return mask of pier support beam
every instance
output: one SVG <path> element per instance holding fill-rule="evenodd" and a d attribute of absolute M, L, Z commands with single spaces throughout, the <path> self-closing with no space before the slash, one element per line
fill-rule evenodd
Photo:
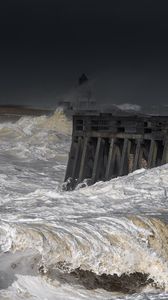
<path fill-rule="evenodd" d="M 139 156 L 138 167 L 141 168 L 147 168 L 148 166 L 148 161 L 149 153 L 150 149 L 149 142 L 148 140 L 143 140 L 143 142 L 141 144 Z"/>
<path fill-rule="evenodd" d="M 114 144 L 112 157 L 111 168 L 110 173 L 112 178 L 113 178 L 119 175 L 120 166 L 121 158 L 121 153 L 119 145 L 117 143 L 117 138 Z"/>
<path fill-rule="evenodd" d="M 66 181 L 69 177 L 74 178 L 75 174 L 75 173 L 77 162 L 78 155 L 79 151 L 79 147 L 81 140 L 81 138 L 75 138 L 72 140 L 71 147 L 69 155 L 68 163 L 66 173 L 65 179 Z"/>
<path fill-rule="evenodd" d="M 76 145 L 75 157 L 73 165 L 72 174 L 72 178 L 76 179 L 78 175 L 77 172 L 77 164 L 79 156 L 80 151 L 81 149 L 81 145 L 82 139 L 80 136 L 78 139 L 78 143 Z"/>
<path fill-rule="evenodd" d="M 71 178 L 72 173 L 71 175 L 72 162 L 73 158 L 72 160 L 72 154 L 74 146 L 74 144 L 72 140 L 71 147 L 69 154 L 68 162 L 65 176 L 65 182 L 70 176 Z"/>
<path fill-rule="evenodd" d="M 157 145 L 156 141 L 152 139 L 150 143 L 150 146 L 148 160 L 148 165 L 147 163 L 148 168 L 150 168 L 156 166 L 157 149 Z"/>
<path fill-rule="evenodd" d="M 128 169 L 128 157 L 130 150 L 130 146 L 131 146 L 130 142 L 126 137 L 124 140 L 122 151 L 121 161 L 120 165 L 119 176 L 121 176 L 129 172 L 128 171 L 128 170 L 126 171 L 125 169 L 127 168 Z"/>
<path fill-rule="evenodd" d="M 107 163 L 105 175 L 105 180 L 109 180 L 110 179 L 110 175 L 111 167 L 112 159 L 114 147 L 114 140 L 115 142 L 114 138 L 112 138 L 110 144 L 109 150 Z"/>
<path fill-rule="evenodd" d="M 85 137 L 84 140 L 83 149 L 81 161 L 79 173 L 78 182 L 79 183 L 83 180 L 85 176 L 84 177 L 85 173 L 84 175 L 84 169 L 86 161 L 86 155 L 88 143 L 89 138 L 87 137 Z"/>
<path fill-rule="evenodd" d="M 164 143 L 164 146 L 162 158 L 162 164 L 164 164 L 168 163 L 168 139 L 166 139 Z"/>
<path fill-rule="evenodd" d="M 133 167 L 133 171 L 135 171 L 138 167 L 139 158 L 140 154 L 141 143 L 141 139 L 138 139 L 137 141 L 135 153 Z"/>
<path fill-rule="evenodd" d="M 100 137 L 98 137 L 97 143 L 95 156 L 93 168 L 92 174 L 92 178 L 91 180 L 92 184 L 95 183 L 97 174 L 98 165 L 98 161 L 99 157 L 100 149 L 102 138 Z"/>

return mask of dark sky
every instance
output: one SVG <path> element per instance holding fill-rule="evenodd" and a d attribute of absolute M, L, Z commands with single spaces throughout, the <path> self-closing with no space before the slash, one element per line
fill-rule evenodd
<path fill-rule="evenodd" d="M 152 105 L 157 103 L 166 104 L 168 97 L 168 8 L 167 1 L 143 0 L 115 0 L 96 0 L 17 0 L 0 1 L 0 103 L 45 105 L 54 104 L 59 97 L 75 87 L 78 78 L 84 71 L 93 82 L 95 95 L 99 102 L 108 101 L 112 103 L 122 103 L 127 102 Z"/>

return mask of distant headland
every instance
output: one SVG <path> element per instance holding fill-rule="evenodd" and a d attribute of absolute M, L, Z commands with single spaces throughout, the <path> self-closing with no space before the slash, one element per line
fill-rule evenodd
<path fill-rule="evenodd" d="M 53 109 L 39 108 L 29 106 L 15 105 L 0 105 L 0 121 L 5 121 L 9 119 L 14 121 L 19 119 L 20 117 L 25 116 L 33 116 L 50 115 L 53 111 Z"/>

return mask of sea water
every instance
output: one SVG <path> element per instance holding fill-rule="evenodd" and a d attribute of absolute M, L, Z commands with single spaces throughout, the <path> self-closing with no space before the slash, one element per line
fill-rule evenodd
<path fill-rule="evenodd" d="M 149 170 L 141 169 L 127 176 L 121 177 L 105 182 L 99 182 L 92 186 L 83 188 L 77 187 L 75 191 L 67 192 L 63 191 L 61 187 L 63 183 L 71 140 L 72 123 L 61 110 L 56 110 L 52 116 L 30 117 L 23 117 L 15 122 L 4 122 L 0 124 L 0 299 L 25 300 L 88 299 L 168 299 L 168 169 L 168 165 Z"/>

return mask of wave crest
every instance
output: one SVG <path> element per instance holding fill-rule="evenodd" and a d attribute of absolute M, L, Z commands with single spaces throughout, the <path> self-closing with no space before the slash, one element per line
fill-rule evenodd
<path fill-rule="evenodd" d="M 28 134 L 29 135 L 38 129 L 49 130 L 53 130 L 58 132 L 61 134 L 71 134 L 72 128 L 72 123 L 70 119 L 68 118 L 64 112 L 63 108 L 60 107 L 59 106 L 51 116 L 29 117 L 23 117 L 21 118 L 15 123 L 17 127 L 22 129 L 24 133 Z"/>
<path fill-rule="evenodd" d="M 124 274 L 149 274 L 144 278 L 154 281 L 157 286 L 168 290 L 168 266 L 167 262 L 168 254 L 168 225 L 155 218 L 148 218 L 131 216 L 127 218 L 106 218 L 102 220 L 99 228 L 90 225 L 85 223 L 82 228 L 74 224 L 68 224 L 63 227 L 55 225 L 33 225 L 27 224 L 6 226 L 5 224 L 1 224 L 1 246 L 1 251 L 9 251 L 13 252 L 20 251 L 26 251 L 26 249 L 33 249 L 41 255 L 41 260 L 40 264 L 46 270 L 57 269 L 61 269 L 69 273 L 73 272 L 77 269 L 94 273 L 100 276 L 103 274 L 110 275 L 116 275 L 120 278 Z"/>

